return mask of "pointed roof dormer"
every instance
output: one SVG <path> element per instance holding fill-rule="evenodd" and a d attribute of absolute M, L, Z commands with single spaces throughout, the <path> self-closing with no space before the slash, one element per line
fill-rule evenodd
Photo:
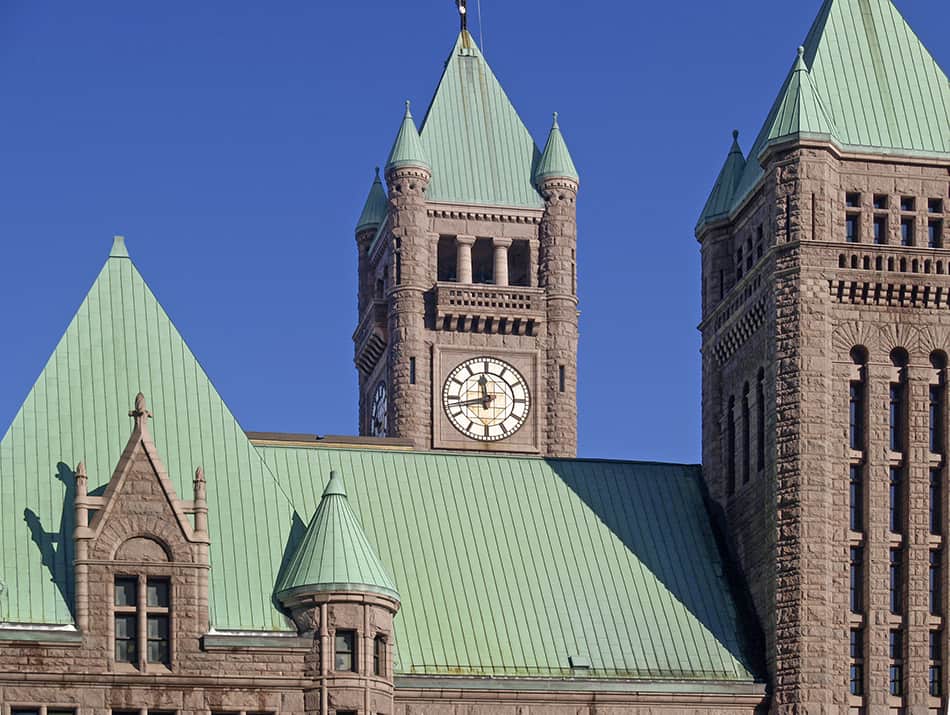
<path fill-rule="evenodd" d="M 733 139 L 731 147 L 725 161 L 698 221 L 697 230 L 705 224 L 715 219 L 728 215 L 731 208 L 737 185 L 745 169 L 746 161 L 738 141 L 739 132 L 735 129 L 732 134 Z"/>
<path fill-rule="evenodd" d="M 427 192 L 428 200 L 479 205 L 543 208 L 544 204 L 533 183 L 534 171 L 541 156 L 536 144 L 469 32 L 463 29 L 458 36 L 422 125 L 421 135 L 422 143 L 434 173 Z"/>
<path fill-rule="evenodd" d="M 398 601 L 400 597 L 394 582 L 381 562 L 349 504 L 342 478 L 335 472 L 331 472 L 330 479 L 304 536 L 276 587 L 276 595 L 285 603 L 299 595 L 335 592 L 354 592 L 375 594 Z"/>
<path fill-rule="evenodd" d="M 566 178 L 575 182 L 579 181 L 579 176 L 559 127 L 557 111 L 553 116 L 553 125 L 551 129 L 543 152 L 535 173 L 534 181 L 536 186 L 546 179 L 555 178 Z"/>
<path fill-rule="evenodd" d="M 431 171 L 430 165 L 426 158 L 417 128 L 410 110 L 410 103 L 407 99 L 405 106 L 405 114 L 385 167 L 387 172 L 399 168 L 410 166 L 417 167 Z"/>
<path fill-rule="evenodd" d="M 798 49 L 798 55 L 785 89 L 776 107 L 772 121 L 767 134 L 767 144 L 779 143 L 794 138 L 810 138 L 831 141 L 836 135 L 834 125 L 828 114 L 804 60 L 805 48 L 801 45 Z"/>
<path fill-rule="evenodd" d="M 381 180 L 379 167 L 376 167 L 376 174 L 356 227 L 356 233 L 377 228 L 385 220 L 388 210 L 388 200 Z"/>

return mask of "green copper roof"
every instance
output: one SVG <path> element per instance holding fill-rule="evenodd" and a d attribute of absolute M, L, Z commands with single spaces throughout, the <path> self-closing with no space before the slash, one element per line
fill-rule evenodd
<path fill-rule="evenodd" d="M 809 137 L 830 140 L 836 136 L 833 122 L 830 120 L 804 61 L 804 47 L 800 47 L 787 87 L 774 114 L 774 118 L 767 135 L 768 142 L 782 141 L 794 137 Z"/>
<path fill-rule="evenodd" d="M 355 591 L 378 594 L 398 600 L 399 596 L 395 585 L 367 539 L 358 519 L 349 505 L 342 478 L 335 472 L 331 472 L 331 477 L 304 536 L 277 585 L 276 592 L 280 598 L 296 592 L 318 593 L 336 591 Z"/>
<path fill-rule="evenodd" d="M 539 163 L 535 173 L 535 185 L 547 178 L 562 177 L 578 180 L 578 174 L 559 127 L 557 113 L 555 113 L 553 125 Z"/>
<path fill-rule="evenodd" d="M 356 226 L 356 232 L 377 228 L 386 218 L 388 211 L 388 200 L 380 178 L 378 166 L 375 178 Z"/>
<path fill-rule="evenodd" d="M 715 218 L 727 215 L 732 208 L 736 187 L 741 177 L 745 167 L 746 161 L 738 141 L 738 131 L 734 131 L 732 145 L 711 193 L 699 219 L 699 226 Z"/>
<path fill-rule="evenodd" d="M 581 677 L 750 681 L 756 664 L 744 646 L 745 626 L 732 599 L 703 498 L 699 468 L 673 465 L 327 448 L 259 447 L 270 467 L 281 476 L 300 514 L 314 509 L 326 474 L 333 469 L 346 474 L 350 504 L 361 519 L 367 538 L 399 584 L 402 606 L 396 618 L 396 671 L 405 674 L 451 674 L 571 677 L 568 656 L 587 658 L 593 667 Z"/>
<path fill-rule="evenodd" d="M 821 134 L 831 133 L 831 140 L 845 150 L 875 154 L 950 157 L 950 81 L 890 0 L 826 0 L 804 43 L 803 63 L 811 82 L 804 82 L 798 62 L 789 74 L 749 155 L 747 165 L 736 191 L 732 208 L 736 208 L 754 187 L 763 173 L 758 159 L 771 141 L 797 123 L 822 128 Z M 805 110 L 806 117 L 793 120 L 795 107 Z M 824 118 L 817 110 L 824 109 Z"/>
<path fill-rule="evenodd" d="M 543 202 L 532 181 L 540 154 L 534 141 L 469 33 L 462 30 L 450 56 L 422 127 L 421 136 L 426 155 L 430 158 L 433 174 L 427 194 L 429 200 L 475 204 L 543 208 Z"/>
<path fill-rule="evenodd" d="M 0 605 L 0 622 L 67 624 L 72 622 L 74 465 L 86 462 L 90 492 L 108 483 L 130 434 L 129 407 L 138 392 L 146 393 L 154 417 L 149 427 L 179 497 L 191 499 L 194 470 L 201 465 L 206 473 L 211 541 L 211 621 L 218 628 L 251 629 L 286 628 L 284 617 L 274 609 L 271 594 L 295 518 L 292 506 L 135 267 L 121 240 L 117 240 L 107 261 L 0 444 Z"/>
<path fill-rule="evenodd" d="M 430 165 L 426 159 L 426 155 L 410 110 L 410 104 L 407 100 L 405 113 L 400 128 L 386 164 L 386 170 L 407 166 L 416 166 L 428 169 Z"/>

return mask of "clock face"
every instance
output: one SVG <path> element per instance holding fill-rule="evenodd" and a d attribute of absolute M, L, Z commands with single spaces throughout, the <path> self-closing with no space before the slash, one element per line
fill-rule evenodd
<path fill-rule="evenodd" d="M 521 428 L 527 419 L 530 408 L 530 394 L 524 378 L 512 365 L 498 359 L 489 357 L 481 357 L 468 360 L 456 367 L 447 377 L 443 390 L 443 408 L 454 427 L 469 438 L 481 441 L 499 441 L 511 436 Z"/>
<path fill-rule="evenodd" d="M 371 419 L 371 436 L 376 437 L 386 437 L 388 430 L 388 403 L 386 383 L 382 380 L 377 386 L 375 390 L 372 402 Z"/>

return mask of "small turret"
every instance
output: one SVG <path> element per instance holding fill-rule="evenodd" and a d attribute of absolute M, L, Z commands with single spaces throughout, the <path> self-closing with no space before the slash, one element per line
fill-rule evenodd
<path fill-rule="evenodd" d="M 379 167 L 376 167 L 376 174 L 355 230 L 358 238 L 363 232 L 374 231 L 382 224 L 386 217 L 388 208 L 388 200 L 380 178 Z"/>
<path fill-rule="evenodd" d="M 389 156 L 386 166 L 387 175 L 395 169 L 406 167 L 421 168 L 431 173 L 431 167 L 425 156 L 420 137 L 410 110 L 410 103 L 407 99 L 405 112 L 401 126 Z"/>
<path fill-rule="evenodd" d="M 332 471 L 330 479 L 307 530 L 276 587 L 277 598 L 289 609 L 301 635 L 314 637 L 314 645 L 307 662 L 307 677 L 312 679 L 320 698 L 319 712 L 343 711 L 392 713 L 393 683 L 392 654 L 393 619 L 399 607 L 399 595 L 394 582 L 381 562 L 349 504 L 342 479 Z"/>
<path fill-rule="evenodd" d="M 553 124 L 541 158 L 536 169 L 534 179 L 536 185 L 540 187 L 546 180 L 557 178 L 570 180 L 577 183 L 579 179 L 578 174 L 558 124 L 558 115 L 555 111 Z"/>

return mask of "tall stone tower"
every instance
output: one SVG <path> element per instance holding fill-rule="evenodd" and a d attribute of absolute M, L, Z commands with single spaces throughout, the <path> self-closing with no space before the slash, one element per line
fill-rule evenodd
<path fill-rule="evenodd" d="M 945 75 L 889 0 L 826 0 L 794 63 L 758 137 L 745 158 L 736 138 L 696 228 L 702 252 L 703 462 L 710 493 L 723 512 L 765 632 L 775 713 L 944 713 L 948 692 L 948 520 L 946 356 L 950 348 L 950 242 L 946 229 L 950 180 L 950 86 Z"/>
<path fill-rule="evenodd" d="M 539 150 L 467 30 L 462 28 L 419 132 L 408 105 L 384 171 L 387 193 L 377 175 L 356 230 L 359 259 L 359 323 L 354 336 L 356 365 L 360 374 L 360 434 L 410 439 L 417 449 L 471 450 L 567 456 L 576 454 L 576 368 L 578 329 L 576 265 L 576 200 L 579 178 L 555 118 L 543 152 Z"/>

